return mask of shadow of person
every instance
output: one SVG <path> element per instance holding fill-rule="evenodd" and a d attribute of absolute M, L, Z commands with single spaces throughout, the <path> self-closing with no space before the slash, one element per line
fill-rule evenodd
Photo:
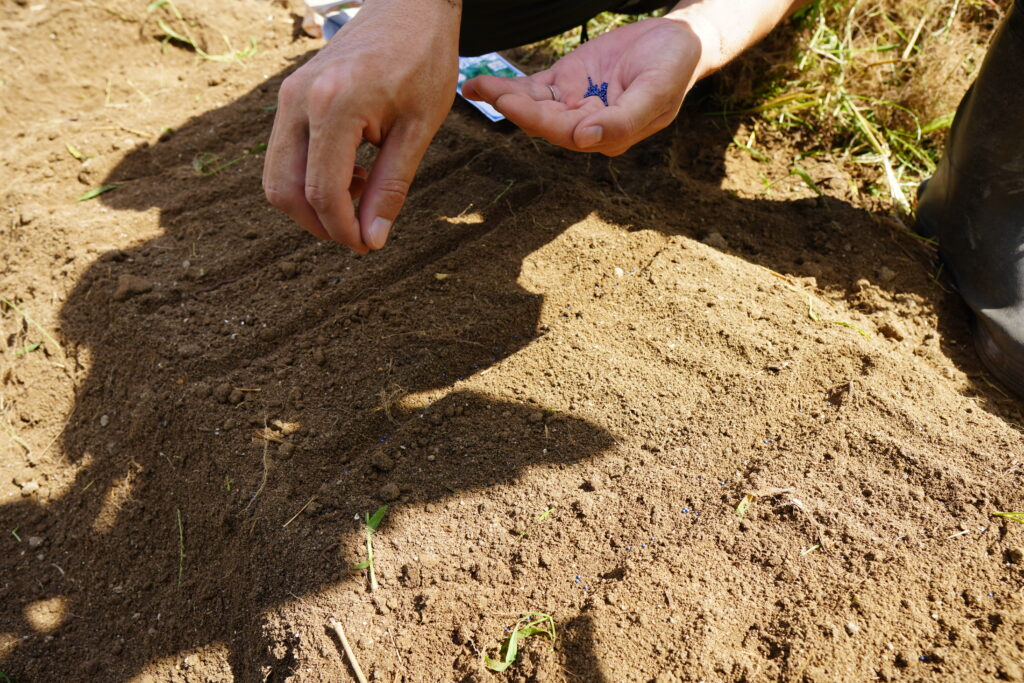
<path fill-rule="evenodd" d="M 353 517 L 387 502 L 398 520 L 402 509 L 449 501 L 514 480 L 528 468 L 563 466 L 597 456 L 613 442 L 610 433 L 560 406 L 515 399 L 522 388 L 485 375 L 527 345 L 547 343 L 537 327 L 541 298 L 517 285 L 519 263 L 563 228 L 557 221 L 524 231 L 512 208 L 535 199 L 543 189 L 528 167 L 489 148 L 490 132 L 460 139 L 473 126 L 462 125 L 441 135 L 425 167 L 434 181 L 409 202 L 405 228 L 386 252 L 362 259 L 300 233 L 261 199 L 258 159 L 249 157 L 208 177 L 197 176 L 191 161 L 205 151 L 229 158 L 256 146 L 269 132 L 278 77 L 227 106 L 199 116 L 153 147 L 131 151 L 110 175 L 123 185 L 104 200 L 122 217 L 159 207 L 161 235 L 101 257 L 77 283 L 60 316 L 70 356 L 89 370 L 60 441 L 62 453 L 79 468 L 73 484 L 44 504 L 26 499 L 2 506 L 0 517 L 47 537 L 47 548 L 5 561 L 4 602 L 12 620 L 2 630 L 31 633 L 6 659 L 3 670 L 18 679 L 51 680 L 65 672 L 125 680 L 160 658 L 221 643 L 229 647 L 232 674 L 240 680 L 285 677 L 290 655 L 268 653 L 262 616 L 277 605 L 341 584 L 360 585 L 366 580 L 346 571 L 358 558 L 347 554 L 362 538 Z M 32 626 L 31 605 L 59 599 L 66 621 L 50 631 Z M 490 541 L 509 542 L 519 530 L 510 528 Z M 462 141 L 463 152 L 445 149 Z"/>
<path fill-rule="evenodd" d="M 465 105 L 457 104 L 429 150 L 389 248 L 364 258 L 301 233 L 261 199 L 259 145 L 269 134 L 280 73 L 241 98 L 192 119 L 157 144 L 129 152 L 105 180 L 121 186 L 102 198 L 118 220 L 143 222 L 146 211 L 158 208 L 161 234 L 102 256 L 77 283 L 60 314 L 70 356 L 88 369 L 60 441 L 64 457 L 78 468 L 71 486 L 45 503 L 26 499 L 0 507 L 2 522 L 34 529 L 48 540 L 40 552 L 5 557 L 3 599 L 12 620 L 3 630 L 29 633 L 4 660 L 4 670 L 21 678 L 43 681 L 77 669 L 79 677 L 129 678 L 157 660 L 222 644 L 236 679 L 285 679 L 296 662 L 293 647 L 276 648 L 266 615 L 299 598 L 363 584 L 347 570 L 363 537 L 353 518 L 386 502 L 394 507 L 388 523 L 401 527 L 402 511 L 443 504 L 453 524 L 477 514 L 459 509 L 458 498 L 472 491 L 504 490 L 495 506 L 512 511 L 516 481 L 528 471 L 577 465 L 599 457 L 616 441 L 615 433 L 586 417 L 585 401 L 604 401 L 603 367 L 579 369 L 594 385 L 570 403 L 557 391 L 558 374 L 580 348 L 549 333 L 549 321 L 576 320 L 603 288 L 576 292 L 550 312 L 539 276 L 526 268 L 551 242 L 596 214 L 607 224 L 702 240 L 795 281 L 813 276 L 818 287 L 882 310 L 908 297 L 922 310 L 952 305 L 930 278 L 912 241 L 885 220 L 832 198 L 785 201 L 743 198 L 721 184 L 736 127 L 694 113 L 615 160 L 576 155 L 487 126 Z M 420 587 L 474 574 L 470 564 L 416 575 L 381 568 L 383 580 Z M 54 598 L 63 601 L 64 622 L 48 630 L 33 626 L 29 608 Z M 481 541 L 498 547 L 521 531 L 521 519 Z M 585 637 L 574 639 L 567 667 L 587 661 Z M 546 369 L 522 358 L 526 347 L 540 348 Z M 977 373 L 974 357 L 956 350 L 956 362 Z M 876 278 L 879 263 L 899 271 L 895 279 Z M 964 339 L 967 328 L 952 322 L 947 339 Z M 989 387 L 974 387 L 994 405 L 1003 405 Z M 583 253 L 567 269 L 585 273 Z"/>

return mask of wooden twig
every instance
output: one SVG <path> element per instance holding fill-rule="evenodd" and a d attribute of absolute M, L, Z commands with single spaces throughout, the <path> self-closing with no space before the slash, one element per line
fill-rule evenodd
<path fill-rule="evenodd" d="M 343 629 L 340 623 L 336 620 L 332 618 L 329 623 L 341 643 L 342 647 L 359 683 L 367 683 L 367 680 L 360 667 Z"/>
<path fill-rule="evenodd" d="M 309 501 L 298 510 L 288 521 L 284 523 L 282 528 L 285 528 L 293 522 L 316 498 L 314 495 Z"/>

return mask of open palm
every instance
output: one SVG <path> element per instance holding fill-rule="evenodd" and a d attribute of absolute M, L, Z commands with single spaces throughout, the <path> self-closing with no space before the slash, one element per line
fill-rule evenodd
<path fill-rule="evenodd" d="M 524 78 L 480 76 L 464 83 L 463 94 L 469 98 L 488 102 L 529 135 L 575 151 L 598 152 L 611 156 L 621 154 L 634 144 L 667 126 L 676 116 L 685 95 L 699 76 L 701 42 L 688 24 L 664 18 L 652 18 L 609 31 L 582 45 L 548 69 Z M 598 96 L 583 97 L 588 88 L 588 76 L 596 86 L 607 83 L 607 107 Z"/>

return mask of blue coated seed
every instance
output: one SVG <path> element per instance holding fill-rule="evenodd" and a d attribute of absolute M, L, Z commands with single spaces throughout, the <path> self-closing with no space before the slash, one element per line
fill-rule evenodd
<path fill-rule="evenodd" d="M 602 82 L 600 86 L 595 86 L 592 80 L 589 76 L 587 77 L 588 83 L 588 87 L 583 97 L 597 96 L 601 99 L 604 105 L 608 106 L 607 94 L 608 82 Z"/>

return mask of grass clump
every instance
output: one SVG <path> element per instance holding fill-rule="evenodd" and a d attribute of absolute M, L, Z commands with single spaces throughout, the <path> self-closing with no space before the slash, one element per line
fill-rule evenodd
<path fill-rule="evenodd" d="M 520 641 L 534 635 L 547 635 L 553 643 L 556 639 L 556 629 L 554 620 L 550 615 L 543 613 L 529 613 L 520 618 L 512 628 L 508 637 L 500 649 L 498 659 L 494 659 L 485 654 L 484 663 L 487 668 L 496 672 L 503 672 L 515 662 L 518 652 Z"/>
<path fill-rule="evenodd" d="M 154 0 L 147 5 L 147 15 L 155 17 L 157 25 L 162 33 L 164 46 L 173 41 L 183 44 L 189 47 L 201 58 L 208 61 L 223 62 L 239 61 L 253 56 L 259 51 L 255 37 L 249 37 L 249 45 L 241 50 L 235 50 L 227 36 L 222 33 L 221 36 L 228 48 L 228 52 L 220 54 L 212 54 L 206 51 L 201 42 L 193 35 L 192 30 L 197 26 L 196 22 L 187 20 L 175 3 L 171 0 Z"/>
<path fill-rule="evenodd" d="M 799 142 L 805 155 L 827 152 L 862 169 L 852 174 L 865 179 L 866 193 L 885 196 L 894 208 L 910 212 L 914 188 L 934 172 L 957 104 L 978 71 L 988 39 L 1010 4 L 1007 0 L 982 2 L 978 0 L 819 0 L 798 11 L 784 27 L 724 73 L 717 97 L 728 115 L 753 116 L 761 130 L 772 129 Z"/>

